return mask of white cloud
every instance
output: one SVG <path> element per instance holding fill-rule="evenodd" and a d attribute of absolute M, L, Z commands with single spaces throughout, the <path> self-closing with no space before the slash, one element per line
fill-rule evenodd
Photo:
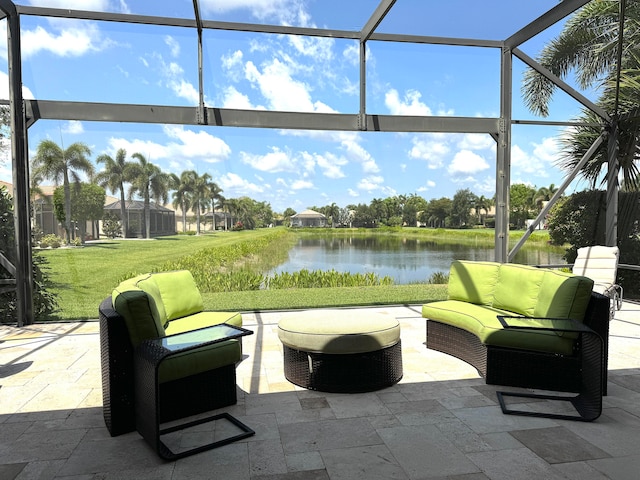
<path fill-rule="evenodd" d="M 79 134 L 84 133 L 84 130 L 83 125 L 80 121 L 74 120 L 73 120 L 64 124 L 62 128 L 62 132 L 64 133 L 75 134 Z"/>
<path fill-rule="evenodd" d="M 558 159 L 560 155 L 560 147 L 557 138 L 550 137 L 552 138 L 547 137 L 542 139 L 542 143 L 538 144 L 533 142 L 534 147 L 533 154 L 534 157 L 546 163 L 551 164 L 555 163 Z"/>
<path fill-rule="evenodd" d="M 358 143 L 359 137 L 352 135 L 343 137 L 341 143 L 341 147 L 346 151 L 348 156 L 362 165 L 362 168 L 365 173 L 378 173 L 380 169 L 375 160 L 367 150 L 366 150 Z"/>
<path fill-rule="evenodd" d="M 165 86 L 171 90 L 178 97 L 186 99 L 192 105 L 197 105 L 199 102 L 199 91 L 195 86 L 184 78 L 184 69 L 176 62 L 165 62 L 164 58 L 159 53 L 155 53 L 150 57 L 157 61 L 157 67 L 161 75 L 164 80 Z M 150 66 L 148 61 L 142 58 L 144 66 Z M 204 103 L 208 103 L 206 98 Z"/>
<path fill-rule="evenodd" d="M 335 42 L 333 38 L 317 37 L 306 37 L 294 35 L 288 36 L 290 44 L 295 48 L 295 50 L 299 53 L 305 56 L 311 57 L 316 61 L 329 62 L 333 57 L 333 47 Z"/>
<path fill-rule="evenodd" d="M 442 167 L 445 156 L 450 152 L 450 149 L 446 142 L 437 136 L 429 134 L 412 137 L 412 143 L 413 145 L 408 154 L 410 158 L 422 160 L 426 161 L 428 169 L 436 169 Z"/>
<path fill-rule="evenodd" d="M 473 176 L 473 175 L 489 168 L 488 164 L 483 157 L 469 150 L 462 150 L 457 152 L 447 170 L 452 176 L 463 177 Z"/>
<path fill-rule="evenodd" d="M 359 197 L 360 194 L 356 191 L 350 188 L 348 188 L 347 191 L 349 196 L 352 197 Z"/>
<path fill-rule="evenodd" d="M 248 195 L 260 193 L 264 191 L 263 187 L 250 182 L 242 178 L 237 174 L 229 172 L 221 176 L 218 182 L 219 186 L 224 190 L 226 196 Z"/>
<path fill-rule="evenodd" d="M 231 149 L 225 141 L 202 130 L 196 132 L 192 130 L 188 130 L 180 126 L 165 126 L 163 130 L 170 138 L 174 138 L 180 141 L 180 143 L 169 143 L 168 145 L 172 152 L 190 158 L 202 159 L 206 162 L 213 163 L 220 162 L 228 158 L 231 153 Z"/>
<path fill-rule="evenodd" d="M 28 3 L 35 6 L 41 7 L 84 10 L 93 11 L 109 11 L 110 0 L 30 0 Z"/>
<path fill-rule="evenodd" d="M 417 191 L 420 192 L 424 192 L 428 191 L 436 186 L 436 184 L 434 181 L 430 180 L 429 180 L 422 186 L 417 188 Z"/>
<path fill-rule="evenodd" d="M 416 90 L 408 90 L 402 99 L 399 98 L 398 90 L 392 89 L 385 94 L 385 104 L 392 115 L 426 116 L 432 115 L 431 109 L 427 105 L 420 101 L 421 93 Z"/>
<path fill-rule="evenodd" d="M 164 126 L 163 131 L 169 138 L 177 141 L 170 141 L 166 144 L 160 144 L 152 141 L 136 139 L 132 140 L 121 138 L 109 138 L 109 145 L 111 150 L 116 151 L 120 148 L 124 148 L 129 156 L 137 152 L 145 156 L 152 164 L 162 160 L 170 160 L 177 170 L 185 170 L 185 164 L 193 165 L 192 160 L 214 163 L 222 161 L 231 154 L 231 149 L 224 141 L 203 131 L 197 131 L 187 130 L 180 126 Z"/>
<path fill-rule="evenodd" d="M 250 100 L 248 96 L 239 92 L 234 86 L 229 86 L 223 90 L 223 97 L 221 103 L 221 108 L 248 109 L 252 109 L 257 108 L 252 105 Z M 260 108 L 264 110 L 264 107 Z"/>
<path fill-rule="evenodd" d="M 323 155 L 315 154 L 314 157 L 315 162 L 322 171 L 324 176 L 333 179 L 344 178 L 345 175 L 341 168 L 349 162 L 343 157 L 339 157 L 332 153 L 328 152 Z"/>
<path fill-rule="evenodd" d="M 293 182 L 292 181 L 291 188 L 293 190 L 311 189 L 315 187 L 314 186 L 312 182 L 304 180 L 297 180 Z"/>
<path fill-rule="evenodd" d="M 490 135 L 486 134 L 464 134 L 462 138 L 458 144 L 458 148 L 463 149 L 474 150 L 478 150 L 491 149 L 495 151 L 496 143 Z"/>
<path fill-rule="evenodd" d="M 245 152 L 240 152 L 240 160 L 244 163 L 258 170 L 272 173 L 286 171 L 292 172 L 296 170 L 296 162 L 288 152 L 283 151 L 276 147 L 273 147 L 271 152 L 264 155 L 258 155 Z"/>
<path fill-rule="evenodd" d="M 6 72 L 0 71 L 0 99 L 9 100 L 9 78 Z M 22 88 L 22 95 L 24 99 L 34 99 L 33 94 L 29 88 L 23 85 Z"/>
<path fill-rule="evenodd" d="M 236 10 L 249 10 L 252 16 L 262 20 L 269 19 L 274 19 L 286 24 L 300 23 L 304 23 L 307 16 L 302 7 L 302 2 L 299 0 L 199 0 L 203 13 L 227 13 Z"/>
<path fill-rule="evenodd" d="M 310 86 L 293 78 L 290 64 L 285 64 L 278 59 L 274 59 L 264 65 L 261 72 L 251 60 L 245 64 L 245 76 L 247 80 L 257 87 L 266 100 L 270 109 L 280 111 L 320 112 L 327 113 L 336 112 L 334 110 L 322 102 L 312 100 L 310 92 Z"/>
<path fill-rule="evenodd" d="M 165 43 L 170 49 L 172 58 L 173 57 L 179 57 L 180 53 L 180 46 L 178 42 L 172 36 L 168 35 L 167 34 L 164 38 Z"/>
<path fill-rule="evenodd" d="M 223 55 L 221 58 L 221 63 L 222 67 L 225 72 L 232 80 L 237 82 L 242 78 L 243 74 L 243 54 L 241 50 L 237 50 L 227 55 Z"/>
<path fill-rule="evenodd" d="M 357 185 L 360 190 L 364 190 L 368 192 L 374 191 L 382 188 L 382 184 L 385 179 L 381 176 L 369 176 L 362 179 Z"/>
<path fill-rule="evenodd" d="M 103 37 L 96 23 L 81 23 L 58 18 L 53 27 L 57 32 L 51 32 L 40 26 L 36 26 L 34 30 L 22 29 L 21 36 L 22 57 L 27 58 L 37 54 L 42 51 L 46 51 L 61 57 L 78 57 L 90 52 L 99 52 L 115 43 Z"/>

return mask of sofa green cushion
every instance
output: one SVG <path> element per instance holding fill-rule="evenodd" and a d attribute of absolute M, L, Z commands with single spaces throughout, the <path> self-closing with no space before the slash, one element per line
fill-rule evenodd
<path fill-rule="evenodd" d="M 159 367 L 158 372 L 159 383 L 162 383 L 186 377 L 238 362 L 241 358 L 241 348 L 238 340 L 230 340 L 228 341 L 201 347 L 173 355 L 162 362 Z"/>
<path fill-rule="evenodd" d="M 139 286 L 153 296 L 155 301 L 162 304 L 165 321 L 169 321 L 196 313 L 200 312 L 204 309 L 202 297 L 191 273 L 187 270 L 181 270 L 177 271 L 163 272 L 153 274 L 150 279 L 143 282 L 139 282 Z"/>
<path fill-rule="evenodd" d="M 509 311 L 527 316 L 533 316 L 535 311 L 541 286 L 545 277 L 545 271 L 534 267 L 512 264 L 502 264 L 499 268 L 498 281 L 495 286 L 493 303 L 491 304 L 494 308 Z"/>
<path fill-rule="evenodd" d="M 156 274 L 149 274 L 142 276 L 136 281 L 135 285 L 146 293 L 151 297 L 152 301 L 150 302 L 151 312 L 155 320 L 165 326 L 167 322 L 166 319 L 166 313 L 162 299 L 160 290 L 159 290 L 154 278 Z"/>
<path fill-rule="evenodd" d="M 242 325 L 242 317 L 240 313 L 234 312 L 224 312 L 205 311 L 177 319 L 169 322 L 165 329 L 166 335 L 171 335 L 218 324 L 225 323 L 241 327 Z"/>
<path fill-rule="evenodd" d="M 164 336 L 165 333 L 163 324 L 157 320 L 151 312 L 152 308 L 148 294 L 132 285 L 120 285 L 112 292 L 112 303 L 115 310 L 124 318 L 129 334 L 131 342 L 134 347 L 138 346 L 143 340 Z"/>
<path fill-rule="evenodd" d="M 569 273 L 550 270 L 546 270 L 544 280 L 540 289 L 538 301 L 534 310 L 533 316 L 539 317 L 558 318 L 569 318 L 583 322 L 586 313 L 594 283 L 591 279 Z"/>
<path fill-rule="evenodd" d="M 495 286 L 498 280 L 499 264 L 491 262 L 454 261 L 450 268 L 448 291 L 448 298 L 452 300 L 464 301 L 480 305 L 491 305 L 493 301 L 493 294 Z"/>
<path fill-rule="evenodd" d="M 530 330 L 508 329 L 503 328 L 497 316 L 499 315 L 512 316 L 514 313 L 490 307 L 477 305 L 466 302 L 448 300 L 425 304 L 422 308 L 423 317 L 460 328 L 476 335 L 482 343 L 488 345 L 568 355 L 572 354 L 574 335 L 544 330 Z M 523 321 L 513 320 L 509 324 L 524 324 L 534 326 L 543 326 L 539 321 L 522 317 Z"/>

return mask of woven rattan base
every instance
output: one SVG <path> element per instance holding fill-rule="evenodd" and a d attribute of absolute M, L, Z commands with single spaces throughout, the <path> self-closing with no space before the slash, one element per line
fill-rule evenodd
<path fill-rule="evenodd" d="M 402 362 L 401 341 L 394 345 L 386 348 L 371 352 L 352 354 L 328 354 L 307 352 L 294 349 L 284 345 L 284 367 L 285 377 L 291 382 L 297 385 L 308 389 L 329 392 L 355 393 L 378 390 L 395 384 L 402 378 L 403 372 Z"/>

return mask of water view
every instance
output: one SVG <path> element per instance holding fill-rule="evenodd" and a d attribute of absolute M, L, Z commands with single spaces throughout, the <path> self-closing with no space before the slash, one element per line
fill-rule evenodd
<path fill-rule="evenodd" d="M 294 272 L 304 269 L 311 270 L 328 270 L 333 269 L 339 272 L 364 273 L 375 273 L 380 277 L 389 276 L 398 284 L 424 282 L 435 272 L 448 272 L 452 260 L 494 261 L 495 253 L 492 248 L 455 244 L 445 244 L 417 239 L 375 236 L 367 237 L 355 237 L 323 238 L 301 238 L 289 252 L 289 260 L 274 269 L 269 273 Z M 515 257 L 514 263 L 533 265 L 566 263 L 562 258 L 563 249 L 555 247 L 523 247 Z"/>

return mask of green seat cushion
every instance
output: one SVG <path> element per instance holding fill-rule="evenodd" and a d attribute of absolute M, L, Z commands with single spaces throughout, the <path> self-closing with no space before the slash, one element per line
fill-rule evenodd
<path fill-rule="evenodd" d="M 145 292 L 136 286 L 137 282 L 149 275 L 142 275 L 137 277 L 124 281 L 115 288 L 112 293 L 112 303 L 114 308 L 125 320 L 132 344 L 135 348 L 142 340 L 164 336 L 165 332 L 164 327 L 156 311 L 154 315 L 155 304 Z"/>
<path fill-rule="evenodd" d="M 497 317 L 499 315 L 512 316 L 513 312 L 452 300 L 434 302 L 422 305 L 422 317 L 463 329 L 477 336 L 482 343 L 488 345 L 568 355 L 572 354 L 575 335 L 545 330 L 532 330 L 504 329 Z M 528 325 L 540 327 L 540 323 L 533 319 L 525 319 Z"/>
<path fill-rule="evenodd" d="M 214 325 L 225 323 L 240 327 L 242 326 L 242 317 L 240 313 L 234 312 L 222 312 L 204 311 L 189 316 L 170 321 L 165 329 L 166 335 L 170 335 Z"/>
<path fill-rule="evenodd" d="M 544 270 L 528 266 L 512 264 L 502 264 L 499 268 L 498 281 L 495 286 L 494 295 L 492 306 L 497 309 L 504 310 L 528 316 L 534 316 L 540 290 L 545 274 Z"/>
<path fill-rule="evenodd" d="M 165 322 L 200 312 L 204 309 L 202 297 L 191 273 L 187 270 L 180 270 L 178 271 L 162 272 L 152 274 L 150 278 L 138 282 L 138 286 L 152 296 L 157 303 L 162 304 L 157 308 L 163 312 Z"/>
<path fill-rule="evenodd" d="M 161 362 L 158 373 L 159 382 L 162 383 L 182 378 L 200 373 L 224 366 L 237 363 L 241 358 L 241 348 L 238 340 L 231 340 L 197 348 L 185 352 L 176 354 Z"/>
<path fill-rule="evenodd" d="M 289 314 L 282 317 L 278 325 L 278 336 L 283 344 L 294 349 L 309 352 L 332 354 L 347 354 L 373 352 L 397 344 L 400 338 L 400 325 L 395 317 L 381 313 L 359 311 L 327 309 L 308 312 L 302 317 L 295 314 Z"/>
<path fill-rule="evenodd" d="M 493 301 L 493 294 L 495 286 L 498 280 L 499 264 L 490 262 L 454 261 L 450 268 L 448 291 L 448 299 L 454 300 L 464 301 L 480 305 L 491 305 Z"/>

